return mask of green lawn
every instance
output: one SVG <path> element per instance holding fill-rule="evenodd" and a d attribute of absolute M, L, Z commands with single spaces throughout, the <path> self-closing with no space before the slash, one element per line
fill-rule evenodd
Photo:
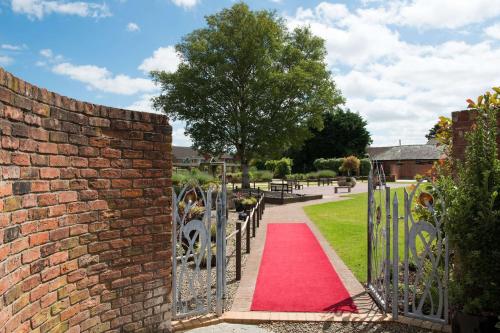
<path fill-rule="evenodd" d="M 366 282 L 367 262 L 367 193 L 347 195 L 350 199 L 346 200 L 315 205 L 303 207 L 309 217 L 318 227 L 321 232 L 344 262 L 353 272 L 359 281 Z M 403 254 L 404 234 L 404 222 L 400 218 L 399 225 L 399 254 L 401 259 Z M 403 216 L 403 187 L 391 190 L 392 195 L 398 192 L 399 208 L 399 217 Z"/>

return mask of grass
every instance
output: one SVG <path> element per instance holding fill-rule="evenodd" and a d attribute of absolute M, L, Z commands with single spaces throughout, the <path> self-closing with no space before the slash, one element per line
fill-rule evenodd
<path fill-rule="evenodd" d="M 305 212 L 316 225 L 320 231 L 344 262 L 351 270 L 360 282 L 366 282 L 367 266 L 367 193 L 347 195 L 345 195 L 351 199 L 309 206 L 304 207 Z M 399 217 L 403 216 L 404 211 L 403 198 L 404 187 L 395 189 L 391 190 L 392 195 L 398 193 L 399 207 Z M 399 255 L 401 259 L 403 255 L 404 235 L 404 223 L 402 219 L 399 220 Z M 383 211 L 383 221 L 385 224 L 385 211 Z"/>

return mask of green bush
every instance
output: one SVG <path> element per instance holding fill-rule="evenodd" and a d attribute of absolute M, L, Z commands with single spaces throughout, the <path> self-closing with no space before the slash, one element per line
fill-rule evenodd
<path fill-rule="evenodd" d="M 479 315 L 500 313 L 500 237 L 500 161 L 497 156 L 496 129 L 496 119 L 500 109 L 500 105 L 496 108 L 489 105 L 499 98 L 488 94 L 481 97 L 477 106 L 478 114 L 475 124 L 467 134 L 467 145 L 464 163 L 458 166 L 457 188 L 449 212 L 449 217 L 446 222 L 448 236 L 453 253 L 453 269 L 450 288 L 452 303 L 454 308 L 469 314 Z"/>
<path fill-rule="evenodd" d="M 256 171 L 251 171 L 250 173 L 250 177 L 251 181 L 260 182 L 268 182 L 272 180 L 273 176 L 273 172 L 265 170 L 258 170 Z"/>
<path fill-rule="evenodd" d="M 226 174 L 226 178 L 228 182 L 236 183 L 240 183 L 242 179 L 242 173 L 240 172 L 237 172 L 233 173 L 228 173 Z"/>
<path fill-rule="evenodd" d="M 287 158 L 283 158 L 277 161 L 276 162 L 276 166 L 274 170 L 274 174 L 275 176 L 280 178 L 284 178 L 291 173 L 293 162 L 291 159 Z"/>
<path fill-rule="evenodd" d="M 213 183 L 218 183 L 218 180 L 209 174 L 201 171 L 197 169 L 192 169 L 191 171 L 187 170 L 178 170 L 173 172 L 172 177 L 172 182 L 174 186 L 182 187 L 189 182 L 196 182 L 200 185 L 207 185 Z"/>
<path fill-rule="evenodd" d="M 365 158 L 360 160 L 360 164 L 359 171 L 360 176 L 368 176 L 371 166 L 370 160 L 367 158 Z"/>
<path fill-rule="evenodd" d="M 254 167 L 258 170 L 266 170 L 266 168 L 265 161 L 259 159 L 255 159 L 251 161 L 251 166 Z"/>
<path fill-rule="evenodd" d="M 265 162 L 265 169 L 274 173 L 274 171 L 276 168 L 276 166 L 277 160 L 269 160 Z"/>
<path fill-rule="evenodd" d="M 275 177 L 284 178 L 291 173 L 293 162 L 293 160 L 289 158 L 282 158 L 279 160 L 269 160 L 265 162 L 265 166 L 267 170 L 272 171 Z"/>
<path fill-rule="evenodd" d="M 317 178 L 333 178 L 337 176 L 337 174 L 335 171 L 331 170 L 320 170 L 315 173 Z"/>
<path fill-rule="evenodd" d="M 339 173 L 341 167 L 344 162 L 344 158 L 332 158 L 328 159 L 320 158 L 321 159 L 316 159 L 313 163 L 314 167 L 318 170 L 332 170 L 336 172 L 337 173 Z"/>
<path fill-rule="evenodd" d="M 337 174 L 335 171 L 331 170 L 319 170 L 319 171 L 307 173 L 305 176 L 305 179 L 313 179 L 315 180 L 319 178 L 333 178 L 337 176 Z"/>
<path fill-rule="evenodd" d="M 297 174 L 291 174 L 286 176 L 286 179 L 299 181 L 308 179 L 306 174 L 299 173 L 295 173 Z"/>

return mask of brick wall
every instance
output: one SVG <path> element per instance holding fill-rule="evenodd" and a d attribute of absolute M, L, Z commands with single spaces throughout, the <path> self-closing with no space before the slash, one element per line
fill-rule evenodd
<path fill-rule="evenodd" d="M 462 111 L 457 111 L 452 113 L 452 123 L 453 145 L 453 157 L 460 159 L 464 158 L 465 149 L 467 144 L 465 138 L 465 134 L 471 127 L 477 114 L 473 111 L 469 110 L 464 110 Z M 497 139 L 498 153 L 500 157 L 500 114 L 497 118 L 497 126 L 498 132 Z"/>
<path fill-rule="evenodd" d="M 395 179 L 402 179 L 413 180 L 417 174 L 422 175 L 426 175 L 432 168 L 433 164 L 436 160 L 430 160 L 425 163 L 419 163 L 415 160 L 404 160 L 402 161 L 385 161 L 382 163 L 386 176 L 392 175 L 395 176 Z"/>
<path fill-rule="evenodd" d="M 33 86 L 14 77 L 0 68 L 0 275 L 0 332 L 167 332 L 170 326 L 169 298 L 171 282 L 170 252 L 171 198 L 171 128 L 164 116 L 105 107 L 76 101 Z"/>

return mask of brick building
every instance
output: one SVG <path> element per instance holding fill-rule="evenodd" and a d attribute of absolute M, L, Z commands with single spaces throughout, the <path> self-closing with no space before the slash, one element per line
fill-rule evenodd
<path fill-rule="evenodd" d="M 427 144 L 411 145 L 404 145 L 384 147 L 368 147 L 367 152 L 371 159 L 382 165 L 385 175 L 394 179 L 415 179 L 416 174 L 425 175 L 432 167 L 434 163 L 443 157 L 443 149 L 431 141 Z"/>

